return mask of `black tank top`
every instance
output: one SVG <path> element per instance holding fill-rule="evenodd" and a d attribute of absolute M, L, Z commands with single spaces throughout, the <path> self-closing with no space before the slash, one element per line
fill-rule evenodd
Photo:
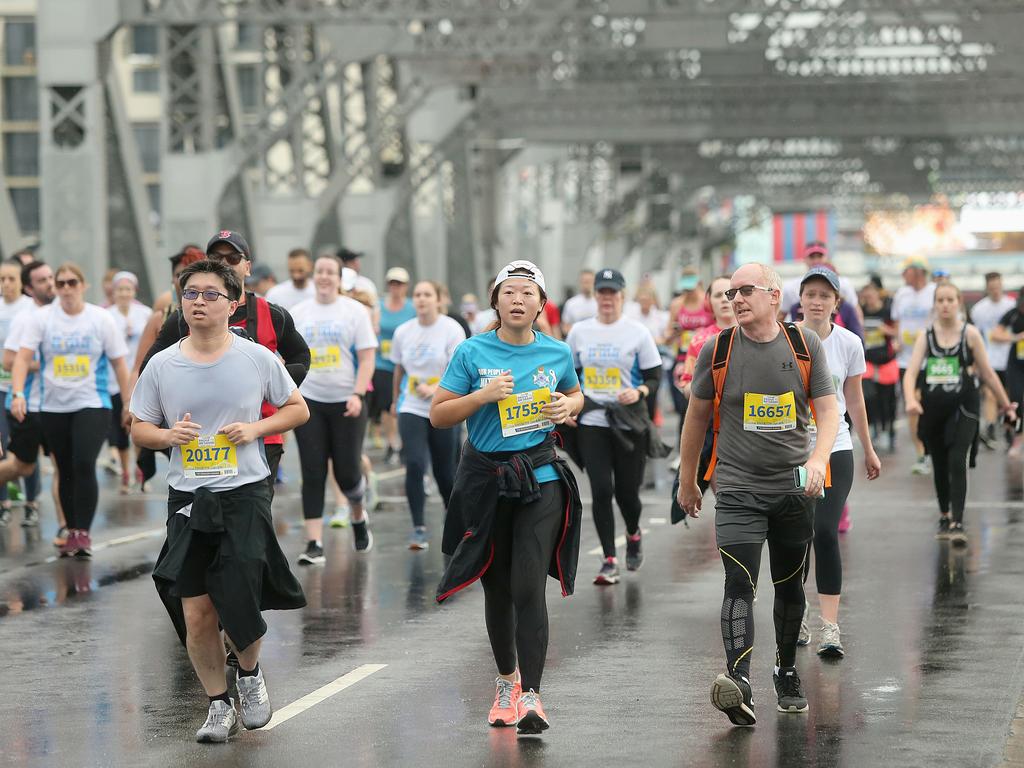
<path fill-rule="evenodd" d="M 974 361 L 969 345 L 966 340 L 966 323 L 961 332 L 959 340 L 952 347 L 943 347 L 939 345 L 933 327 L 929 327 L 926 333 L 927 349 L 923 379 L 922 398 L 924 407 L 950 405 L 972 405 L 977 398 L 977 383 L 973 374 L 968 370 Z"/>

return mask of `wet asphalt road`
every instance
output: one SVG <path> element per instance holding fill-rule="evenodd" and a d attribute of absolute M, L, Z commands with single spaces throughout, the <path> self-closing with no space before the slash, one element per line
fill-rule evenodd
<path fill-rule="evenodd" d="M 876 484 L 858 480 L 851 498 L 854 529 L 843 540 L 845 582 L 841 618 L 847 659 L 824 663 L 808 648 L 797 655 L 811 711 L 803 715 L 777 715 L 774 708 L 771 586 L 764 563 L 752 667 L 758 727 L 739 730 L 709 704 L 708 686 L 724 665 L 719 628 L 722 570 L 714 542 L 712 504 L 689 529 L 668 526 L 667 492 L 645 491 L 646 564 L 613 588 L 589 583 L 599 564 L 593 526 L 587 521 L 576 596 L 565 600 L 549 580 L 551 639 L 543 692 L 552 727 L 543 738 L 517 738 L 512 729 L 490 730 L 485 721 L 495 674 L 483 625 L 481 591 L 474 587 L 439 608 L 432 599 L 442 568 L 439 548 L 413 554 L 405 548 L 409 517 L 398 499 L 402 477 L 392 471 L 381 490 L 393 500 L 374 516 L 375 549 L 362 557 L 353 553 L 348 529 L 326 534 L 327 566 L 298 571 L 310 605 L 302 611 L 271 613 L 262 661 L 277 710 L 354 671 L 367 676 L 268 731 L 243 733 L 227 746 L 196 745 L 193 734 L 205 716 L 206 700 L 155 594 L 149 573 L 161 542 L 164 507 L 158 482 L 147 497 L 119 497 L 112 478 L 105 485 L 93 540 L 102 543 L 92 561 L 51 561 L 52 510 L 44 501 L 44 540 L 26 541 L 17 524 L 0 533 L 0 766 L 124 766 L 150 765 L 543 766 L 603 765 L 700 766 L 978 766 L 1019 764 L 1024 738 L 1010 733 L 1024 686 L 1024 502 L 1021 465 L 984 450 L 972 476 L 967 518 L 970 546 L 962 555 L 932 537 L 935 511 L 930 478 L 911 477 L 907 450 L 884 458 L 884 474 Z M 285 551 L 293 559 L 303 548 L 296 480 L 281 488 L 274 512 Z M 441 510 L 434 496 L 428 511 L 434 534 L 439 533 Z M 293 448 L 285 460 L 291 478 L 298 477 Z"/>

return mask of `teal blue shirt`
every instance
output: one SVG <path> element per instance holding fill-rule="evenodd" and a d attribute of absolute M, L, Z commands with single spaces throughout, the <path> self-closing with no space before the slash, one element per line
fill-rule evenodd
<path fill-rule="evenodd" d="M 469 338 L 457 347 L 440 383 L 441 388 L 460 396 L 479 390 L 492 378 L 510 370 L 514 380 L 513 394 L 544 388 L 565 392 L 576 389 L 578 382 L 570 350 L 567 344 L 535 331 L 535 340 L 527 345 L 511 345 L 500 340 L 495 330 Z M 500 452 L 526 450 L 543 442 L 554 426 L 509 437 L 503 436 L 498 403 L 488 403 L 467 419 L 468 439 L 476 449 L 483 452 Z M 550 482 L 557 479 L 557 473 L 549 464 L 535 469 L 538 482 Z"/>
<path fill-rule="evenodd" d="M 390 358 L 391 343 L 395 330 L 406 321 L 416 318 L 416 312 L 411 300 L 407 299 L 402 308 L 396 312 L 389 311 L 387 307 L 387 299 L 380 300 L 380 326 L 379 343 L 376 356 L 376 369 L 391 372 L 395 370 L 395 365 Z"/>

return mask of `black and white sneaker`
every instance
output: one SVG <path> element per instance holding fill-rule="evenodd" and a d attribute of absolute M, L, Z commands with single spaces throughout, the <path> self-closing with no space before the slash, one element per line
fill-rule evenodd
<path fill-rule="evenodd" d="M 799 713 L 808 711 L 808 702 L 803 692 L 800 679 L 794 666 L 780 669 L 773 676 L 778 699 L 778 711 L 785 713 Z"/>
<path fill-rule="evenodd" d="M 940 517 L 935 538 L 941 540 L 950 538 L 950 533 L 951 517 L 944 515 Z"/>
<path fill-rule="evenodd" d="M 297 561 L 299 565 L 320 565 L 326 562 L 322 545 L 315 541 L 311 540 L 308 543 L 305 551 L 299 556 Z"/>
<path fill-rule="evenodd" d="M 718 709 L 726 714 L 734 725 L 743 726 L 752 726 L 756 724 L 756 718 L 754 713 L 751 686 L 748 679 L 742 676 L 734 676 L 722 673 L 718 675 L 711 688 L 711 703 Z"/>
<path fill-rule="evenodd" d="M 949 535 L 948 537 L 952 545 L 958 547 L 966 547 L 968 543 L 968 539 L 964 530 L 962 523 L 951 523 L 949 527 Z"/>
<path fill-rule="evenodd" d="M 0 528 L 4 528 L 8 527 L 11 521 L 12 517 L 12 513 L 10 508 L 5 507 L 0 509 Z"/>
<path fill-rule="evenodd" d="M 634 537 L 628 534 L 626 537 L 626 567 L 628 571 L 635 571 L 639 570 L 643 563 L 644 559 L 642 548 L 642 540 L 640 531 L 638 530 Z"/>
<path fill-rule="evenodd" d="M 39 511 L 37 503 L 30 502 L 25 505 L 23 512 L 22 527 L 39 527 Z"/>
<path fill-rule="evenodd" d="M 364 519 L 358 522 L 352 521 L 351 526 L 353 534 L 353 545 L 356 551 L 360 553 L 367 553 L 372 549 L 373 543 L 373 536 L 368 526 L 369 516 L 364 510 Z"/>

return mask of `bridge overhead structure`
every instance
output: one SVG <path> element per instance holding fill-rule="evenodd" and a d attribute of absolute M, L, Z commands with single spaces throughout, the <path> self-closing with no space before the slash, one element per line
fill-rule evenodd
<path fill-rule="evenodd" d="M 386 260 L 449 277 L 454 293 L 480 288 L 495 261 L 533 247 L 561 249 L 582 261 L 581 244 L 614 236 L 625 213 L 685 206 L 699 188 L 753 195 L 771 205 L 795 208 L 837 203 L 853 210 L 886 198 L 914 202 L 986 191 L 1021 191 L 1024 105 L 1024 5 L 1012 0 L 93 0 L 41 0 L 39 9 L 42 140 L 43 247 L 87 262 L 129 252 L 155 281 L 164 279 L 161 256 L 222 226 L 249 232 L 257 256 L 279 265 L 289 247 L 347 245 L 368 251 L 367 270 L 380 279 Z M 111 41 L 120 29 L 140 24 L 157 29 L 160 38 L 162 218 L 146 217 L 145 190 L 133 178 L 135 152 L 110 75 Z M 693 217 L 679 211 L 631 230 L 630 248 L 661 227 L 682 237 Z M 521 233 L 553 223 L 566 231 L 546 245 Z M 530 196 L 511 218 L 497 208 L 522 194 Z M 559 155 L 529 153 L 540 147 L 562 147 Z"/>

